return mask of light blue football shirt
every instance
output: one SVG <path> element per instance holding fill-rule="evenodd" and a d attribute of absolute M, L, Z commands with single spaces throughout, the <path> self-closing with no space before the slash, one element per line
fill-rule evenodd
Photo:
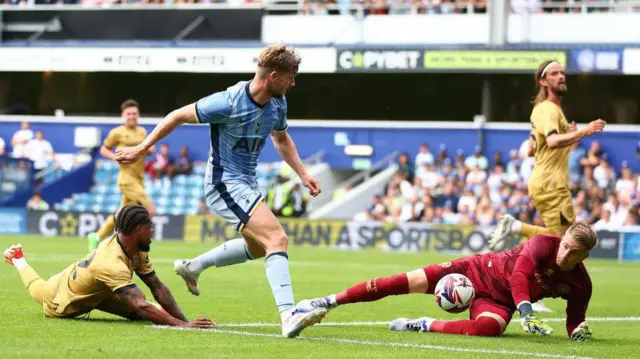
<path fill-rule="evenodd" d="M 222 91 L 203 98 L 196 102 L 196 114 L 199 121 L 210 125 L 210 153 L 205 178 L 206 183 L 215 185 L 221 182 L 230 181 L 241 181 L 253 187 L 257 187 L 256 170 L 258 158 L 265 143 L 272 130 L 283 131 L 287 128 L 287 103 L 285 97 L 279 98 L 272 97 L 266 105 L 259 105 L 251 96 L 249 92 L 250 81 L 243 81 Z"/>

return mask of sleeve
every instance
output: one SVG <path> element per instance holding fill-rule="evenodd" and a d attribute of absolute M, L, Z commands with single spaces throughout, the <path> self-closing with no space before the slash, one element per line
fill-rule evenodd
<path fill-rule="evenodd" d="M 116 129 L 114 129 L 110 131 L 108 135 L 103 142 L 103 145 L 109 149 L 113 148 L 117 146 L 119 142 L 119 131 Z"/>
<path fill-rule="evenodd" d="M 592 285 L 588 277 L 586 282 L 583 286 L 579 286 L 580 290 L 574 291 L 567 301 L 566 314 L 567 314 L 566 323 L 567 334 L 570 337 L 572 333 L 581 323 L 585 321 L 586 313 L 592 292 Z"/>
<path fill-rule="evenodd" d="M 104 266 L 98 266 L 94 267 L 94 274 L 97 281 L 103 283 L 115 293 L 118 294 L 136 285 L 132 282 L 132 277 L 128 267 L 121 263 L 112 265 Z"/>
<path fill-rule="evenodd" d="M 195 107 L 196 117 L 200 123 L 210 123 L 208 124 L 224 123 L 230 116 L 232 108 L 232 101 L 227 91 L 222 91 L 203 98 L 196 102 Z"/>
<path fill-rule="evenodd" d="M 538 132 L 547 137 L 555 133 L 555 134 L 559 133 L 560 113 L 556 106 L 546 105 L 542 105 L 539 110 L 538 115 L 534 121 L 534 125 Z"/>
<path fill-rule="evenodd" d="M 140 268 L 135 273 L 139 276 L 137 277 L 143 278 L 148 277 L 156 273 L 155 272 L 155 271 L 149 257 L 148 258 L 148 254 L 143 254 L 141 258 L 141 263 Z"/>
<path fill-rule="evenodd" d="M 530 302 L 529 278 L 533 276 L 538 265 L 546 260 L 553 252 L 553 246 L 550 240 L 542 236 L 535 236 L 527 242 L 526 246 L 518 256 L 510 279 L 511 293 L 516 306 L 523 302 Z"/>
<path fill-rule="evenodd" d="M 279 118 L 274 128 L 277 131 L 284 131 L 288 128 L 287 117 L 288 106 L 287 103 L 286 98 L 283 97 L 283 105 L 282 109 L 280 114 L 279 112 Z"/>

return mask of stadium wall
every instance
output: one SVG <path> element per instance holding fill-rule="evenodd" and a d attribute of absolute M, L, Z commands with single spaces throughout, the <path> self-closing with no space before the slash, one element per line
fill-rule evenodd
<path fill-rule="evenodd" d="M 469 255 L 487 252 L 489 236 L 495 227 L 491 226 L 469 226 L 435 225 L 419 223 L 388 224 L 376 222 L 362 222 L 335 220 L 312 220 L 285 218 L 279 218 L 292 246 L 331 248 L 346 250 L 360 250 L 371 249 L 383 251 L 406 252 L 436 252 L 455 255 Z M 55 211 L 27 212 L 23 209 L 12 209 L 0 208 L 0 234 L 32 234 L 53 237 L 60 236 L 83 237 L 99 228 L 110 213 L 64 212 Z M 206 242 L 213 246 L 237 237 L 237 232 L 222 218 L 215 216 L 181 216 L 155 215 L 153 219 L 155 240 L 182 240 L 186 242 Z M 591 258 L 616 259 L 620 261 L 640 261 L 640 227 L 623 227 L 617 230 L 598 230 L 598 244 L 591 254 Z M 523 240 L 516 235 L 507 240 L 506 248 L 512 248 Z"/>
<path fill-rule="evenodd" d="M 490 159 L 493 152 L 500 151 L 507 155 L 506 151 L 519 148 L 523 141 L 528 139 L 530 127 L 529 123 L 490 123 L 481 128 L 473 123 L 437 122 L 405 122 L 399 121 L 387 122 L 361 121 L 291 120 L 289 131 L 296 143 L 301 157 L 308 157 L 320 151 L 326 152 L 323 160 L 335 169 L 354 169 L 354 162 L 364 158 L 345 155 L 344 147 L 349 144 L 369 145 L 373 147 L 373 154 L 365 159 L 376 162 L 396 151 L 415 154 L 422 143 L 429 143 L 433 152 L 437 151 L 440 144 L 446 145 L 449 156 L 454 156 L 457 149 L 463 150 L 465 157 L 472 154 L 476 145 L 481 144 L 485 155 Z M 76 153 L 79 149 L 74 146 L 74 129 L 78 126 L 94 126 L 100 129 L 103 140 L 113 127 L 121 124 L 121 119 L 112 117 L 70 117 L 58 118 L 47 116 L 2 116 L 0 124 L 0 137 L 10 139 L 14 132 L 18 130 L 20 122 L 27 120 L 31 122 L 33 130 L 43 130 L 57 153 Z M 634 157 L 637 143 L 640 139 L 640 126 L 632 125 L 609 125 L 606 131 L 600 135 L 583 139 L 580 146 L 588 148 L 593 140 L 600 141 L 608 155 L 610 162 L 618 171 L 623 160 L 628 160 L 631 168 L 635 171 L 640 170 L 639 161 L 630 161 Z M 209 157 L 209 132 L 205 125 L 189 125 L 180 127 L 162 142 L 170 145 L 172 153 L 177 156 L 180 146 L 189 146 L 193 160 L 204 161 Z M 267 141 L 259 161 L 270 162 L 281 160 L 271 142 Z M 149 132 L 161 120 L 157 118 L 141 119 L 141 123 Z"/>

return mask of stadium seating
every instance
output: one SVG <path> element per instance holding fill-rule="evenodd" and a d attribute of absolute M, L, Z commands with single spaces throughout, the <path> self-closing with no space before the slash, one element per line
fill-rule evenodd
<path fill-rule="evenodd" d="M 154 203 L 158 214 L 171 215 L 177 215 L 198 214 L 200 202 L 204 197 L 204 183 L 205 163 L 195 163 L 191 175 L 178 175 L 171 181 L 166 177 L 159 179 L 151 180 L 145 174 L 145 190 Z M 117 184 L 119 169 L 118 165 L 114 162 L 106 160 L 97 160 L 94 178 L 94 185 L 89 193 L 77 193 L 61 202 L 54 205 L 54 209 L 69 211 L 115 212 L 120 204 L 121 194 Z M 280 163 L 259 164 L 257 169 L 258 181 L 261 192 L 265 194 L 280 169 Z"/>

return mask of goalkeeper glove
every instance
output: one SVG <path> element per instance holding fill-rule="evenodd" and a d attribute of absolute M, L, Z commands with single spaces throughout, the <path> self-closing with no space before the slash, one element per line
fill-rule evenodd
<path fill-rule="evenodd" d="M 576 329 L 574 329 L 571 335 L 571 340 L 581 342 L 590 340 L 593 334 L 593 333 L 586 322 L 582 322 Z"/>
<path fill-rule="evenodd" d="M 534 334 L 538 333 L 542 335 L 549 335 L 554 331 L 551 327 L 543 322 L 534 315 L 530 302 L 522 302 L 518 307 L 520 312 L 521 320 L 521 325 L 524 331 Z"/>

